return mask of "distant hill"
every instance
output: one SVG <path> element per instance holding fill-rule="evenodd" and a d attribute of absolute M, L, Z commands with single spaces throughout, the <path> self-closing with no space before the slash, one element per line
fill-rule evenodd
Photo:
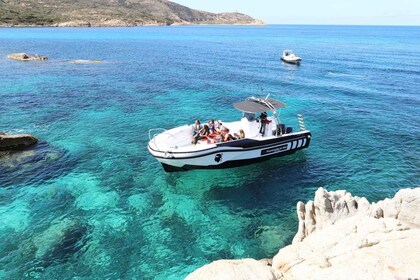
<path fill-rule="evenodd" d="M 176 3 L 164 0 L 0 0 L 0 25 L 5 26 L 131 26 L 154 25 L 177 25 L 200 24 L 263 24 L 261 20 L 256 20 L 247 15 L 239 13 L 218 13 L 218 14 L 192 9 Z"/>

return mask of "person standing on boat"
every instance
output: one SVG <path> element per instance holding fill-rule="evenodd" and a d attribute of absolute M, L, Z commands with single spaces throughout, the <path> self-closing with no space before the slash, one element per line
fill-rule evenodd
<path fill-rule="evenodd" d="M 267 116 L 268 116 L 266 112 L 262 112 L 258 118 L 257 117 L 257 121 L 261 122 L 260 123 L 260 128 L 259 133 L 263 136 L 264 136 L 266 127 L 267 120 Z"/>

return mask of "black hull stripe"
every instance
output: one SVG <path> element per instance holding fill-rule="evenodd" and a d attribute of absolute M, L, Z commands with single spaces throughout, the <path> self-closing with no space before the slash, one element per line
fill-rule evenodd
<path fill-rule="evenodd" d="M 281 146 L 290 141 L 291 140 L 287 141 L 283 141 L 272 145 L 267 146 L 267 145 L 254 148 L 234 149 L 219 150 L 213 151 L 209 153 L 192 156 L 180 157 L 167 157 L 155 156 L 153 157 L 158 158 L 170 160 L 181 160 L 195 158 L 203 157 L 215 154 L 229 152 L 246 152 L 263 149 L 274 149 Z M 306 142 L 308 143 L 303 147 L 300 148 L 306 148 L 309 144 L 310 139 L 308 138 Z M 301 139 L 305 139 L 305 137 L 301 137 L 303 138 L 298 138 L 291 141 L 297 141 Z M 296 150 L 297 144 L 292 148 L 289 150 Z"/>
<path fill-rule="evenodd" d="M 159 156 L 156 156 L 152 155 L 156 158 L 167 159 L 185 159 L 201 157 L 217 153 L 224 152 L 239 152 L 257 150 L 263 148 L 275 148 L 276 146 L 284 144 L 291 141 L 297 141 L 301 139 L 307 139 L 305 147 L 309 146 L 310 138 L 311 133 L 305 133 L 307 134 L 299 135 L 295 135 L 296 138 L 290 137 L 289 136 L 287 140 L 279 138 L 278 137 L 277 142 L 269 141 L 273 143 L 267 144 L 261 145 L 248 148 L 236 149 L 226 149 L 213 151 L 216 149 L 220 147 L 221 146 L 219 146 L 206 150 L 214 150 L 210 152 L 203 154 L 193 156 L 178 158 L 167 158 Z M 194 153 L 197 151 L 192 151 L 188 152 L 170 152 L 170 154 L 177 154 Z M 165 152 L 155 150 L 148 145 L 148 148 L 153 151 L 156 152 L 164 153 Z M 282 140 L 283 141 L 278 141 L 278 140 Z M 274 139 L 269 139 L 272 140 Z"/>
<path fill-rule="evenodd" d="M 209 155 L 221 153 L 226 152 L 240 152 L 254 150 L 258 150 L 262 148 L 260 147 L 255 149 L 239 150 L 220 150 L 205 154 L 206 155 L 200 155 L 187 157 L 177 158 L 168 158 L 156 156 L 153 157 L 168 160 L 183 160 L 208 156 Z M 310 138 L 307 138 L 306 144 L 305 145 L 298 148 L 296 147 L 292 148 L 286 152 L 280 152 L 275 154 L 275 155 L 286 154 L 291 151 L 294 152 L 298 150 L 303 149 L 308 147 L 310 143 Z M 285 144 L 283 143 L 281 144 L 273 145 L 269 147 L 265 147 L 265 149 L 275 149 Z M 270 155 L 268 156 L 262 156 L 258 158 L 268 158 L 273 156 L 274 155 Z M 300 139 L 295 139 L 296 141 Z M 305 138 L 300 138 L 303 139 Z"/>
<path fill-rule="evenodd" d="M 173 166 L 163 163 L 161 163 L 163 167 L 166 172 L 176 172 L 192 170 L 197 169 L 217 169 L 232 168 L 251 164 L 259 162 L 261 162 L 269 160 L 269 159 L 278 157 L 285 156 L 295 153 L 298 150 L 302 149 L 303 148 L 298 148 L 300 149 L 285 152 L 263 157 L 256 158 L 243 160 L 228 161 L 223 163 L 219 165 L 201 166 L 189 165 L 184 165 L 183 167 L 179 167 Z"/>

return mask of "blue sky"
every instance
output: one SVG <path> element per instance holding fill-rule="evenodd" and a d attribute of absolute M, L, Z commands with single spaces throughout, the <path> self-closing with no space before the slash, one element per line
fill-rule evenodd
<path fill-rule="evenodd" d="M 420 25 L 420 0 L 295 0 L 291 1 L 281 0 L 171 0 L 191 8 L 215 12 L 237 11 L 248 14 L 256 18 L 261 19 L 270 24 L 343 24 L 366 25 Z"/>

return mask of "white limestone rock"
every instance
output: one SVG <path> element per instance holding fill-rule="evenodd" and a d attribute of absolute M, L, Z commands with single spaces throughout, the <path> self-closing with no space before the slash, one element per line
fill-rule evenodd
<path fill-rule="evenodd" d="M 420 188 L 399 190 L 394 198 L 370 204 L 366 198 L 353 197 L 350 193 L 343 191 L 329 192 L 321 188 L 316 191 L 314 201 L 309 201 L 306 205 L 302 202 L 297 203 L 297 213 L 299 221 L 299 228 L 292 244 L 281 249 L 272 261 L 272 265 L 266 261 L 260 262 L 252 259 L 216 261 L 193 272 L 185 279 L 227 279 L 335 279 L 420 279 L 420 211 Z"/>
<path fill-rule="evenodd" d="M 365 198 L 354 197 L 345 191 L 328 192 L 321 188 L 316 191 L 314 202 L 310 201 L 305 205 L 300 201 L 297 206 L 299 222 L 299 229 L 292 244 L 280 250 L 273 260 L 272 268 L 284 279 L 304 279 L 313 277 L 317 279 L 404 279 L 420 277 L 420 216 L 420 188 L 399 190 L 393 199 L 386 199 L 370 205 Z M 314 215 L 309 214 L 312 208 L 316 209 Z"/>
<path fill-rule="evenodd" d="M 187 276 L 184 280 L 206 280 L 210 279 L 215 280 L 227 280 L 231 279 L 240 280 L 253 280 L 257 279 L 262 280 L 276 280 L 277 278 L 268 263 L 264 261 L 263 262 L 252 259 L 244 259 L 240 260 L 221 260 L 215 261 L 200 268 L 196 270 Z"/>
<path fill-rule="evenodd" d="M 343 190 L 329 192 L 322 188 L 320 188 L 316 191 L 314 201 L 309 201 L 305 206 L 302 202 L 298 202 L 297 208 L 299 223 L 298 231 L 293 240 L 293 244 L 301 241 L 310 234 L 317 230 L 320 230 L 326 226 L 331 225 L 342 219 L 356 215 L 365 215 L 377 218 L 382 218 L 384 217 L 398 219 L 409 224 L 420 224 L 420 188 L 412 189 L 405 189 L 401 190 L 391 199 L 386 199 L 370 205 L 366 198 L 354 197 L 349 193 Z"/>
<path fill-rule="evenodd" d="M 406 279 L 420 276 L 420 232 L 419 228 L 412 229 L 406 224 L 395 219 L 387 218 L 378 219 L 365 216 L 354 216 L 337 222 L 311 234 L 301 242 L 290 245 L 280 250 L 273 260 L 273 268 L 286 279 L 307 279 L 313 277 L 317 279 L 395 279 L 399 277 Z"/>

